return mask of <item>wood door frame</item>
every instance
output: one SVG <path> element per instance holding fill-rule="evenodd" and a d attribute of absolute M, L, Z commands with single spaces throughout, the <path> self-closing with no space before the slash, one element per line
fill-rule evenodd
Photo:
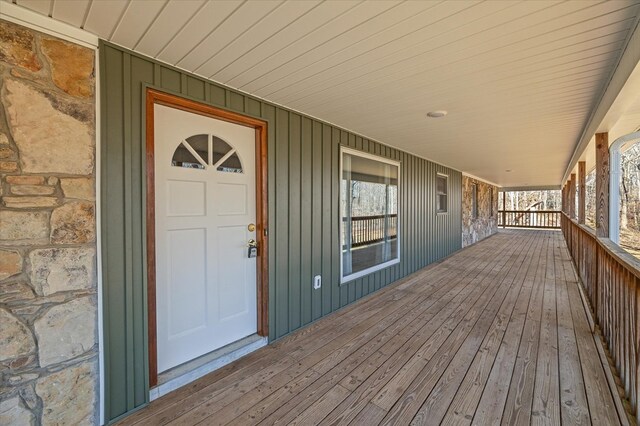
<path fill-rule="evenodd" d="M 256 181 L 256 238 L 259 248 L 257 260 L 257 335 L 268 336 L 268 244 L 267 224 L 268 212 L 267 196 L 268 192 L 267 179 L 267 122 L 240 114 L 150 88 L 146 88 L 146 206 L 147 276 L 148 338 L 149 380 L 150 388 L 158 384 L 157 355 L 156 268 L 155 201 L 154 105 L 158 104 L 255 129 Z"/>

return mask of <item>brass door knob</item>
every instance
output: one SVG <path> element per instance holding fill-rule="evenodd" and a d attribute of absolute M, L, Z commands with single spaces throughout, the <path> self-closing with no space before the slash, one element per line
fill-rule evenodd
<path fill-rule="evenodd" d="M 248 230 L 249 232 L 253 232 L 257 229 L 256 228 L 255 224 L 251 223 L 248 226 Z"/>

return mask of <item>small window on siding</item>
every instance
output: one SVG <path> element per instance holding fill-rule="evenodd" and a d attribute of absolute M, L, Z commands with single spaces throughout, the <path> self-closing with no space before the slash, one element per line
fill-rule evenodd
<path fill-rule="evenodd" d="M 436 177 L 436 189 L 437 201 L 436 201 L 438 213 L 444 213 L 448 211 L 448 176 L 439 174 Z"/>
<path fill-rule="evenodd" d="M 471 187 L 472 192 L 471 197 L 472 195 L 472 218 L 477 220 L 478 216 L 478 188 L 477 184 L 473 183 Z"/>

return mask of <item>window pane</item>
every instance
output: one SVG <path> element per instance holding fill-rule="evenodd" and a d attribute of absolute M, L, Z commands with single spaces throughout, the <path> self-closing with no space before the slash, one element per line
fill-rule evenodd
<path fill-rule="evenodd" d="M 439 195 L 438 196 L 438 212 L 446 212 L 447 210 L 447 196 L 442 194 L 441 194 Z"/>
<path fill-rule="evenodd" d="M 192 154 L 184 145 L 182 142 L 177 148 L 174 153 L 172 159 L 172 166 L 178 167 L 198 169 L 204 169 L 205 165 L 203 164 L 197 159 Z"/>
<path fill-rule="evenodd" d="M 437 176 L 437 181 L 436 179 L 437 185 L 437 193 L 440 194 L 446 194 L 447 192 L 447 178 L 443 176 Z"/>
<path fill-rule="evenodd" d="M 233 148 L 223 140 L 213 135 L 213 153 L 212 164 L 215 165 L 219 161 Z"/>
<path fill-rule="evenodd" d="M 343 277 L 345 277 L 374 268 L 378 265 L 398 259 L 398 225 L 397 221 L 398 207 L 398 186 L 399 166 L 348 153 L 343 153 L 343 166 L 341 184 L 341 205 L 342 227 L 341 241 L 343 261 Z"/>
<path fill-rule="evenodd" d="M 201 134 L 195 135 L 190 137 L 185 140 L 196 152 L 200 157 L 200 158 L 206 162 L 208 162 L 208 153 L 209 149 L 208 144 L 208 134 Z"/>
<path fill-rule="evenodd" d="M 238 153 L 234 153 L 221 164 L 217 169 L 218 171 L 234 173 L 242 173 L 242 168 L 240 160 L 237 154 Z"/>

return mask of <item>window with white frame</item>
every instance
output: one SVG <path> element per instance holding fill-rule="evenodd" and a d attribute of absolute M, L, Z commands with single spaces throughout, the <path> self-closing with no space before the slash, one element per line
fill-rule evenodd
<path fill-rule="evenodd" d="M 349 149 L 343 148 L 341 154 L 341 277 L 341 282 L 346 282 L 356 278 L 399 262 L 400 254 L 399 248 L 398 195 L 400 164 L 394 161 Z"/>
<path fill-rule="evenodd" d="M 446 213 L 448 210 L 448 176 L 440 174 L 436 174 L 436 195 L 437 199 L 436 201 L 437 213 Z"/>

